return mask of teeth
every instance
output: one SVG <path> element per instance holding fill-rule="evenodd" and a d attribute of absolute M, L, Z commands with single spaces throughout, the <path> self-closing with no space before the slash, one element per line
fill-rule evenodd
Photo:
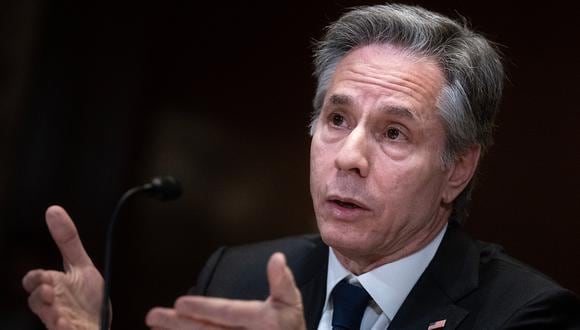
<path fill-rule="evenodd" d="M 341 202 L 343 201 L 336 200 L 335 202 L 342 207 L 348 208 L 351 209 L 358 208 L 358 206 L 354 204 L 346 202 Z"/>

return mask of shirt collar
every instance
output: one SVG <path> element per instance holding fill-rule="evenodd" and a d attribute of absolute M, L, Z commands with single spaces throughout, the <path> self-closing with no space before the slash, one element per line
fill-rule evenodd
<path fill-rule="evenodd" d="M 328 305 L 330 294 L 332 290 L 340 281 L 346 277 L 354 277 L 369 294 L 387 317 L 392 320 L 409 293 L 434 256 L 447 229 L 447 224 L 428 245 L 412 254 L 403 258 L 381 266 L 361 275 L 356 276 L 343 267 L 336 257 L 332 248 L 329 248 L 328 270 L 327 277 L 326 300 L 325 306 Z"/>

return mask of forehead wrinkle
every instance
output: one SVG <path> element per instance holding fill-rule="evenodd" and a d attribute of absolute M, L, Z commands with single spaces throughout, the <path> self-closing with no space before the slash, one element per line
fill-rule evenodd
<path fill-rule="evenodd" d="M 428 74 L 421 74 L 423 75 L 410 71 L 406 73 L 410 76 L 405 76 L 400 79 L 405 82 L 412 86 L 416 86 L 421 93 L 421 95 L 427 96 L 431 96 L 435 100 L 439 94 L 442 88 L 442 82 L 440 78 L 441 74 L 439 72 L 435 73 L 435 77 L 432 77 Z M 422 83 L 418 83 L 418 81 L 422 81 Z"/>
<path fill-rule="evenodd" d="M 381 105 L 377 107 L 380 111 L 392 116 L 402 117 L 407 118 L 414 121 L 418 120 L 417 116 L 410 110 L 403 106 L 389 105 Z M 329 98 L 329 103 L 336 106 L 350 106 L 355 103 L 353 98 L 351 96 L 344 94 L 332 94 Z"/>
<path fill-rule="evenodd" d="M 395 115 L 416 120 L 424 119 L 424 115 L 414 110 L 416 108 L 421 107 L 425 104 L 422 101 L 423 97 L 418 98 L 412 93 L 407 92 L 411 89 L 395 84 L 388 84 L 381 81 L 374 84 L 382 88 L 387 88 L 395 92 L 399 92 L 412 99 L 415 102 L 409 102 L 408 99 L 395 101 L 397 103 L 388 102 L 391 104 L 386 104 L 384 101 L 376 107 L 386 114 Z M 360 82 L 368 84 L 368 80 L 364 81 L 351 79 L 349 81 Z M 390 92 L 388 96 L 393 95 Z M 352 103 L 347 104 L 351 105 Z M 349 97 L 349 99 L 353 99 Z"/>
<path fill-rule="evenodd" d="M 414 86 L 426 95 L 429 95 L 428 90 L 432 89 L 437 92 L 436 98 L 442 84 L 445 80 L 441 66 L 436 59 L 429 56 L 423 56 L 389 44 L 384 45 L 371 45 L 366 47 L 371 49 L 376 48 L 381 53 L 380 57 L 384 60 L 388 60 L 388 63 L 377 63 L 372 58 L 365 61 L 351 61 L 346 65 L 351 67 L 350 71 L 366 76 L 370 73 L 380 77 L 381 76 L 389 75 L 395 78 L 399 81 L 407 82 L 410 88 Z M 367 58 L 368 54 L 362 55 Z M 358 71 L 363 71 L 363 73 L 357 72 Z"/>
<path fill-rule="evenodd" d="M 430 92 L 430 87 L 439 85 L 437 79 L 430 79 L 429 75 L 420 75 L 412 73 L 412 70 L 404 71 L 401 70 L 385 72 L 381 68 L 377 68 L 371 65 L 364 65 L 368 70 L 362 70 L 355 65 L 344 72 L 354 74 L 358 78 L 350 77 L 348 80 L 361 83 L 370 83 L 380 87 L 402 93 L 421 103 L 422 100 L 429 103 L 428 96 L 431 96 L 434 104 L 437 97 Z M 423 80 L 427 80 L 427 83 L 417 83 Z M 433 90 L 439 90 L 439 88 L 433 88 Z"/>

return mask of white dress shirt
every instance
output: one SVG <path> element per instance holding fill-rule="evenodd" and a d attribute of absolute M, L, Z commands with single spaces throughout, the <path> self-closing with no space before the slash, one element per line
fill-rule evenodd
<path fill-rule="evenodd" d="M 372 299 L 365 310 L 361 324 L 361 330 L 383 330 L 388 327 L 400 307 L 413 287 L 432 259 L 440 244 L 447 227 L 447 224 L 432 241 L 419 251 L 403 258 L 381 266 L 361 275 L 357 276 L 346 270 L 337 259 L 333 249 L 329 249 L 326 297 L 321 319 L 318 326 L 318 330 L 325 330 L 332 329 L 332 322 L 333 304 L 330 295 L 333 289 L 342 279 L 347 278 L 351 284 L 360 285 L 368 292 Z"/>

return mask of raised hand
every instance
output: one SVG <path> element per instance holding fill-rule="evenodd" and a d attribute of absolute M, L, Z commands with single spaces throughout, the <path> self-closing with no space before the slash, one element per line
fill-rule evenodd
<path fill-rule="evenodd" d="M 278 329 L 299 330 L 305 329 L 302 300 L 300 293 L 296 286 L 292 273 L 286 264 L 284 255 L 280 253 L 274 253 L 268 263 L 267 272 L 270 289 L 270 295 L 266 301 L 247 301 L 195 296 L 184 296 L 177 299 L 173 308 L 162 308 L 158 307 L 151 310 L 146 317 L 146 323 L 153 329 L 253 329 L 263 329 L 274 330 Z"/>
<path fill-rule="evenodd" d="M 30 271 L 23 277 L 23 286 L 30 295 L 28 300 L 29 306 L 34 313 L 38 315 L 48 329 L 62 330 L 99 329 L 99 316 L 103 292 L 103 278 L 90 259 L 83 246 L 74 223 L 64 209 L 58 206 L 52 206 L 46 210 L 46 221 L 51 235 L 59 249 L 63 259 L 64 272 L 38 269 Z"/>

